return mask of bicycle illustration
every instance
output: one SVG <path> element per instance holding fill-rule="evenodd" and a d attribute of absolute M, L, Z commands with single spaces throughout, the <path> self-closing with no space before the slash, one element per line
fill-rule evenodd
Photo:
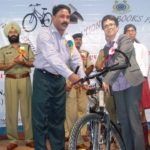
<path fill-rule="evenodd" d="M 43 9 L 43 13 L 42 14 L 37 11 L 36 8 L 37 7 L 41 5 L 41 4 L 36 3 L 34 6 L 34 4 L 30 4 L 29 7 L 33 7 L 33 12 L 26 14 L 23 19 L 22 24 L 23 28 L 26 32 L 30 32 L 34 30 L 36 28 L 38 20 L 38 18 L 42 26 L 46 26 L 46 27 L 50 26 L 51 22 L 52 15 L 50 15 L 52 14 L 48 12 L 44 12 L 48 9 L 46 8 L 41 8 Z"/>
<path fill-rule="evenodd" d="M 90 81 L 90 85 L 92 80 L 92 83 L 91 88 L 87 92 L 89 103 L 89 113 L 78 120 L 74 125 L 71 131 L 69 140 L 69 144 L 68 149 L 71 150 L 76 150 L 78 146 L 78 142 L 80 141 L 82 136 L 85 136 L 83 133 L 85 134 L 85 130 L 86 128 L 86 137 L 89 139 L 86 139 L 86 145 L 88 150 L 117 150 L 125 150 L 125 146 L 119 129 L 117 127 L 110 119 L 108 112 L 105 107 L 104 96 L 104 92 L 102 89 L 102 75 L 110 71 L 118 70 L 127 68 L 130 64 L 128 59 L 126 55 L 122 52 L 118 50 L 116 50 L 116 52 L 120 53 L 125 57 L 126 63 L 122 65 L 117 64 L 107 67 L 104 68 L 98 72 L 92 72 L 92 75 L 91 75 L 79 80 L 77 83 L 81 83 L 81 84 L 87 81 Z"/>

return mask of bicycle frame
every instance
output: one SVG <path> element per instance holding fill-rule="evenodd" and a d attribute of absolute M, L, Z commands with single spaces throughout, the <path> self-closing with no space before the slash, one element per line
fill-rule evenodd
<path fill-rule="evenodd" d="M 89 105 L 89 114 L 86 115 L 77 120 L 72 129 L 70 134 L 69 143 L 69 150 L 75 150 L 78 140 L 78 135 L 79 137 L 81 130 L 82 132 L 82 127 L 89 125 L 88 126 L 89 132 L 88 132 L 90 148 L 94 150 L 99 150 L 103 147 L 102 144 L 104 144 L 105 148 L 105 150 L 110 150 L 112 142 L 116 142 L 117 146 L 120 150 L 125 150 L 125 146 L 119 130 L 110 119 L 109 115 L 105 107 L 105 105 L 100 105 L 100 101 L 103 100 L 104 96 L 100 97 L 101 93 L 99 93 L 102 89 L 102 80 L 103 80 L 101 76 L 106 73 L 110 71 L 118 70 L 127 68 L 130 64 L 130 63 L 127 56 L 122 52 L 118 50 L 116 50 L 116 51 L 121 53 L 125 58 L 125 64 L 119 65 L 118 63 L 108 67 L 106 67 L 99 71 L 86 77 L 81 79 L 74 84 L 81 83 L 81 84 L 92 79 L 96 80 L 96 82 L 94 82 L 95 88 L 93 85 L 87 92 L 87 93 L 89 100 L 93 100 L 94 103 L 92 108 Z M 99 82 L 98 86 L 96 86 L 97 81 L 99 81 Z"/>
<path fill-rule="evenodd" d="M 33 12 L 33 14 L 41 21 L 43 19 L 44 15 L 44 10 L 42 14 L 40 14 L 34 7 Z"/>
<path fill-rule="evenodd" d="M 104 97 L 100 97 L 99 94 L 101 92 L 102 86 L 101 88 L 102 84 L 102 79 L 100 78 L 99 77 L 98 81 L 96 77 L 95 81 L 96 79 L 99 83 L 99 87 L 96 87 L 96 84 L 95 87 L 87 91 L 87 92 L 89 103 L 92 101 L 94 103 L 92 107 L 89 104 L 89 113 L 98 114 L 100 116 L 101 120 L 101 122 L 105 122 L 107 127 L 106 132 L 106 150 L 110 149 L 110 130 L 111 132 L 110 122 L 111 122 L 107 111 L 105 107 L 104 102 Z M 94 138 L 96 139 L 93 141 L 98 141 L 98 143 L 93 143 L 93 149 L 97 148 L 99 144 L 101 139 L 100 140 L 100 135 L 99 133 L 101 132 L 101 128 L 99 124 L 97 123 L 96 125 L 95 123 L 93 137 Z M 103 101 L 102 103 L 103 105 L 100 104 L 100 101 Z"/>
<path fill-rule="evenodd" d="M 117 128 L 111 121 L 108 113 L 105 107 L 104 100 L 104 96 L 105 95 L 101 96 L 102 86 L 102 78 L 100 76 L 110 71 L 124 69 L 131 65 L 130 64 L 128 57 L 122 52 L 118 50 L 116 50 L 116 52 L 121 53 L 125 58 L 125 64 L 121 65 L 118 64 L 118 63 L 108 67 L 106 67 L 98 72 L 92 75 L 91 75 L 79 80 L 78 82 L 81 82 L 81 84 L 91 79 L 94 79 L 99 82 L 98 83 L 99 87 L 96 87 L 96 83 L 94 88 L 87 91 L 87 94 L 89 98 L 89 100 L 92 99 L 95 101 L 95 105 L 94 103 L 93 107 L 89 108 L 89 113 L 94 113 L 99 115 L 101 119 L 101 122 L 105 122 L 106 124 L 106 150 L 109 150 L 110 148 L 110 137 L 111 125 L 113 125 L 113 128 L 117 129 Z M 98 133 L 100 133 L 100 131 L 96 131 L 96 134 L 94 131 L 94 135 L 96 139 L 98 142 L 100 137 L 99 137 Z M 94 143 L 93 148 L 96 147 L 98 147 L 98 143 Z M 98 128 L 95 129 L 101 128 L 97 126 L 100 124 L 98 124 L 96 125 Z M 102 104 L 101 102 L 102 100 Z"/>
<path fill-rule="evenodd" d="M 48 27 L 51 23 L 51 12 L 50 14 L 47 10 L 46 12 L 44 11 L 48 9 L 46 8 L 42 8 L 43 10 L 43 12 L 39 12 L 36 8 L 38 6 L 40 6 L 40 4 L 36 3 L 35 5 L 31 4 L 30 3 L 29 7 L 32 7 L 32 11 L 31 12 L 26 14 L 23 19 L 22 21 L 22 25 L 24 29 L 26 32 L 30 32 L 34 30 L 36 28 L 38 21 L 39 20 L 42 26 Z"/>

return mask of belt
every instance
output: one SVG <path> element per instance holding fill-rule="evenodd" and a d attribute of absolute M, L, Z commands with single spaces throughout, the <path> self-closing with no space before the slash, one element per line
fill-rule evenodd
<path fill-rule="evenodd" d="M 57 75 L 47 71 L 43 69 L 36 69 L 39 71 L 43 73 L 44 74 L 46 74 L 50 76 L 55 78 L 59 78 L 63 76 L 59 75 Z"/>
<path fill-rule="evenodd" d="M 27 73 L 19 74 L 6 74 L 6 78 L 11 78 L 16 79 L 25 78 L 30 76 L 29 72 L 25 72 Z"/>

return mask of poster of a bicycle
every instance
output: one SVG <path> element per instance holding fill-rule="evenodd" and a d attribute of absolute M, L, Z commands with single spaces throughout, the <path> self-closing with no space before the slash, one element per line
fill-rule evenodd
<path fill-rule="evenodd" d="M 42 24 L 41 25 L 46 27 L 50 26 L 51 22 L 52 16 L 50 12 L 47 12 L 47 8 L 40 8 L 44 11 L 41 13 L 35 8 L 42 5 L 38 3 L 35 4 L 30 4 L 29 7 L 33 8 L 32 12 L 25 15 L 22 21 L 22 26 L 25 31 L 30 32 L 34 30 L 36 28 L 38 21 Z"/>
<path fill-rule="evenodd" d="M 32 12 L 29 13 L 25 15 L 22 21 L 22 25 L 23 29 L 27 32 L 32 32 L 37 26 L 38 21 L 42 24 L 40 25 L 47 27 L 51 25 L 52 19 L 52 14 L 46 10 L 48 9 L 46 8 L 42 8 L 44 7 L 40 8 L 43 10 L 41 14 L 37 9 L 37 7 L 41 6 L 41 4 L 37 3 L 35 4 L 30 4 L 29 7 L 32 8 Z M 69 5 L 71 9 L 72 11 L 73 9 L 71 16 L 71 23 L 77 23 L 77 19 L 79 19 L 83 21 L 83 17 L 76 11 L 75 7 L 70 4 Z"/>

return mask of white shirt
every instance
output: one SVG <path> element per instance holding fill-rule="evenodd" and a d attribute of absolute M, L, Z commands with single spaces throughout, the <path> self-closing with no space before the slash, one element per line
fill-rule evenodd
<path fill-rule="evenodd" d="M 77 74 L 82 78 L 85 76 L 83 65 L 81 58 L 81 57 L 78 51 L 75 47 L 72 37 L 67 34 L 61 35 L 58 31 L 54 26 L 55 25 L 51 25 L 51 26 L 46 28 L 42 28 L 40 32 L 37 37 L 37 52 L 35 58 L 34 64 L 35 68 L 44 69 L 54 74 L 59 74 L 63 76 L 67 79 L 73 72 L 72 73 L 71 69 L 75 71 L 76 67 L 79 66 L 80 66 L 79 70 Z M 73 47 L 71 48 L 67 47 L 67 44 L 66 44 L 68 40 L 71 40 L 73 43 Z"/>
<path fill-rule="evenodd" d="M 148 76 L 149 66 L 149 57 L 148 50 L 143 44 L 134 42 L 134 46 L 136 55 L 136 59 L 142 73 L 144 77 L 147 77 Z"/>

